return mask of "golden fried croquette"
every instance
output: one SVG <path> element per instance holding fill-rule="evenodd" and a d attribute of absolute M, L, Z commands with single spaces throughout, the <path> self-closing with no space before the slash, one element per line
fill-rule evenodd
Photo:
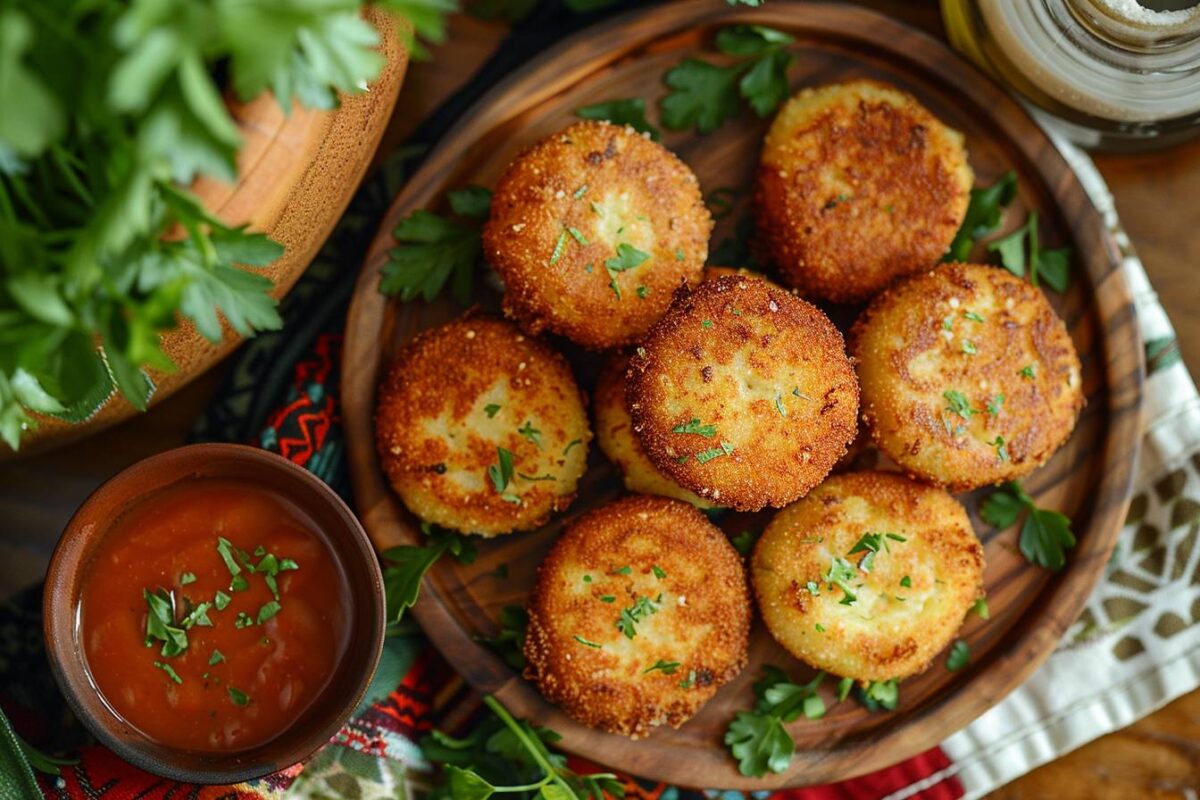
<path fill-rule="evenodd" d="M 485 255 L 505 282 L 504 310 L 532 334 L 548 329 L 585 346 L 598 349 L 635 342 L 666 309 L 676 286 L 699 282 L 713 223 L 694 174 L 676 155 L 630 128 L 602 122 L 579 122 L 535 144 L 516 158 L 496 185 L 483 238 Z"/>
<path fill-rule="evenodd" d="M 966 613 L 982 594 L 983 551 L 963 507 L 944 491 L 889 472 L 858 472 L 834 476 L 774 517 L 757 544 L 751 560 L 752 581 L 764 621 L 775 639 L 793 655 L 817 668 L 861 681 L 880 681 L 906 677 L 926 669 L 932 658 L 954 638 Z"/>
<path fill-rule="evenodd" d="M 982 265 L 952 264 L 903 281 L 874 300 L 857 321 L 850 336 L 862 387 L 863 418 L 877 446 L 910 474 L 959 492 L 1024 476 L 1046 461 L 1070 436 L 1083 403 L 1080 363 L 1068 333 L 1039 289 L 1001 269 Z"/>
<path fill-rule="evenodd" d="M 716 504 L 750 512 L 769 505 L 780 507 L 802 496 L 826 476 L 854 438 L 857 430 L 858 388 L 853 368 L 844 351 L 842 336 L 820 310 L 767 281 L 729 275 L 681 292 L 663 319 L 655 325 L 632 357 L 627 377 L 627 401 L 635 431 L 652 462 L 667 476 Z"/>
<path fill-rule="evenodd" d="M 537 582 L 528 606 L 529 618 L 524 648 L 527 662 L 526 676 L 535 682 L 544 696 L 583 724 L 636 738 L 665 723 L 677 727 L 696 713 L 720 686 L 733 679 L 746 664 L 751 611 L 743 562 L 723 533 L 691 505 L 667 498 L 635 495 L 621 498 L 570 523 L 539 568 Z"/>
<path fill-rule="evenodd" d="M 623 475 L 625 487 L 632 492 L 670 497 L 682 500 L 700 508 L 714 508 L 715 504 L 684 488 L 660 472 L 648 458 L 633 430 L 633 423 L 626 406 L 625 389 L 625 375 L 628 364 L 628 354 L 617 351 L 608 358 L 598 378 L 594 395 L 594 408 L 597 442 L 604 455 L 616 465 Z"/>
<path fill-rule="evenodd" d="M 802 90 L 781 109 L 766 135 L 758 173 L 754 208 L 765 249 L 789 283 L 808 296 L 839 302 L 862 302 L 887 286 L 894 278 L 932 267 L 946 251 L 964 218 L 973 181 L 961 134 L 946 127 L 910 95 L 884 84 L 865 79 Z"/>
<path fill-rule="evenodd" d="M 491 536 L 535 527 L 572 502 L 578 480 L 584 472 L 590 432 L 582 396 L 565 359 L 539 339 L 527 336 L 511 323 L 491 316 L 471 314 L 422 333 L 406 345 L 392 362 L 377 392 L 376 435 L 382 465 L 393 487 L 410 510 L 421 519 L 463 532 Z"/>
<path fill-rule="evenodd" d="M 710 266 L 705 267 L 703 271 L 702 277 L 704 281 L 714 280 L 731 275 L 769 280 L 765 275 L 757 271 L 742 267 L 738 268 L 722 266 Z"/>

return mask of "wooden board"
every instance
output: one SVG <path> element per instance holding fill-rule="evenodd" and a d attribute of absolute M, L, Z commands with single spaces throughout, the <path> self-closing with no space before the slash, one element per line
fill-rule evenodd
<path fill-rule="evenodd" d="M 1124 518 L 1139 435 L 1139 415 L 1144 371 L 1128 288 L 1117 268 L 1117 250 L 1077 180 L 1050 141 L 1010 97 L 941 44 L 892 20 L 857 7 L 831 4 L 774 2 L 760 9 L 731 9 L 710 0 L 686 0 L 621 17 L 564 41 L 506 79 L 468 111 L 409 182 L 390 209 L 363 267 L 349 315 L 343 370 L 343 407 L 358 511 L 379 549 L 420 540 L 413 520 L 387 486 L 376 460 L 372 418 L 378 369 L 412 333 L 461 313 L 451 302 L 395 304 L 378 294 L 377 285 L 397 221 L 417 208 L 444 209 L 444 191 L 473 183 L 490 186 L 520 148 L 570 123 L 577 106 L 639 95 L 652 107 L 662 92 L 661 74 L 687 56 L 719 61 L 710 44 L 715 30 L 727 24 L 757 23 L 785 30 L 796 37 L 797 63 L 790 73 L 794 88 L 861 76 L 880 78 L 913 93 L 939 117 L 965 134 L 978 183 L 989 184 L 1009 168 L 1019 172 L 1021 192 L 1006 220 L 1014 228 L 1031 208 L 1040 212 L 1046 246 L 1071 245 L 1075 251 L 1073 285 L 1065 297 L 1050 295 L 1083 358 L 1087 407 L 1069 444 L 1024 483 L 1040 504 L 1071 515 L 1080 542 L 1057 575 L 1028 565 L 1016 549 L 1016 531 L 996 532 L 977 520 L 978 494 L 963 496 L 986 548 L 990 622 L 971 615 L 962 632 L 973 652 L 969 667 L 949 674 L 938 657 L 929 672 L 904 681 L 898 711 L 872 714 L 851 701 L 834 706 L 821 721 L 799 721 L 790 726 L 798 747 L 789 772 L 756 780 L 740 776 L 720 739 L 735 712 L 753 705 L 751 686 L 766 662 L 783 666 L 797 679 L 812 673 L 776 646 L 759 623 L 753 632 L 750 667 L 680 730 L 660 730 L 639 743 L 574 724 L 474 636 L 494 635 L 499 609 L 524 602 L 537 565 L 565 521 L 620 494 L 619 478 L 598 452 L 592 452 L 579 498 L 564 517 L 540 530 L 482 543 L 474 565 L 440 562 L 428 576 L 414 614 L 436 645 L 476 689 L 496 694 L 514 713 L 559 731 L 564 748 L 615 768 L 684 785 L 757 789 L 833 781 L 881 768 L 931 747 L 984 712 L 1024 680 L 1051 651 L 1075 618 L 1107 560 Z M 725 186 L 737 190 L 737 208 L 718 223 L 712 247 L 731 234 L 746 210 L 746 198 L 766 122 L 746 112 L 711 135 L 667 134 L 664 142 L 695 169 L 706 192 Z M 590 388 L 600 357 L 567 348 L 585 389 Z M 480 278 L 476 297 L 482 306 L 495 308 L 498 298 Z M 489 575 L 501 562 L 509 566 L 506 580 Z M 846 323 L 854 312 L 839 308 L 833 318 Z"/>

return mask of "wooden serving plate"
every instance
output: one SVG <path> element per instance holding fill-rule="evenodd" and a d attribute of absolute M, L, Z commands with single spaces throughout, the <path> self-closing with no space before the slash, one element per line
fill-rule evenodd
<path fill-rule="evenodd" d="M 573 122 L 573 110 L 587 104 L 637 96 L 645 98 L 652 120 L 664 72 L 688 56 L 721 61 L 710 45 L 716 28 L 748 22 L 775 27 L 796 36 L 793 88 L 864 76 L 885 80 L 915 94 L 934 114 L 965 134 L 978 185 L 989 184 L 1009 168 L 1020 174 L 1020 196 L 1007 215 L 1007 228 L 1016 227 L 1034 207 L 1042 218 L 1046 246 L 1071 245 L 1075 251 L 1072 286 L 1066 296 L 1049 295 L 1081 352 L 1087 407 L 1070 442 L 1024 483 L 1040 504 L 1071 516 L 1079 541 L 1059 574 L 1031 566 L 1018 554 L 1015 530 L 996 532 L 977 518 L 978 496 L 963 496 L 986 550 L 990 622 L 970 614 L 962 633 L 972 653 L 970 666 L 951 674 L 941 655 L 927 672 L 902 682 L 900 707 L 893 713 L 870 713 L 853 701 L 832 705 L 824 719 L 791 724 L 798 749 L 788 772 L 759 779 L 740 776 L 721 739 L 735 712 L 753 706 L 751 686 L 767 663 L 783 666 L 795 679 L 813 674 L 778 647 L 759 622 L 752 635 L 750 667 L 679 730 L 664 729 L 639 742 L 576 725 L 474 637 L 495 635 L 497 613 L 506 605 L 524 603 L 538 564 L 565 521 L 620 494 L 620 479 L 594 447 L 578 499 L 565 516 L 540 530 L 480 542 L 478 560 L 468 567 L 446 558 L 429 573 L 414 613 L 433 642 L 476 689 L 497 695 L 514 713 L 560 732 L 564 749 L 634 774 L 691 786 L 762 789 L 834 781 L 887 766 L 935 745 L 980 715 L 1023 681 L 1050 654 L 1075 617 L 1102 571 L 1121 528 L 1129 498 L 1132 467 L 1140 439 L 1139 413 L 1144 370 L 1129 290 L 1118 270 L 1117 250 L 1075 176 L 1045 134 L 1013 99 L 942 44 L 876 13 L 849 5 L 774 1 L 759 9 L 729 8 L 712 0 L 686 0 L 623 16 L 562 42 L 507 78 L 478 102 L 443 140 L 391 207 L 362 269 L 348 318 L 342 382 L 349 452 L 359 514 L 379 549 L 421 540 L 413 519 L 390 490 L 377 462 L 372 418 L 378 370 L 414 332 L 462 313 L 452 302 L 398 304 L 377 293 L 396 222 L 416 208 L 444 209 L 444 191 L 474 183 L 490 187 L 520 148 Z M 730 235 L 742 214 L 766 124 L 747 110 L 713 134 L 666 134 L 664 142 L 696 170 L 706 194 L 722 186 L 738 189 L 737 209 L 718 223 L 712 248 Z M 590 388 L 600 356 L 565 347 L 585 388 Z M 480 305 L 495 308 L 497 297 L 480 275 L 476 282 Z M 833 313 L 840 325 L 852 319 L 854 309 Z M 502 563 L 508 564 L 507 580 L 491 574 Z"/>

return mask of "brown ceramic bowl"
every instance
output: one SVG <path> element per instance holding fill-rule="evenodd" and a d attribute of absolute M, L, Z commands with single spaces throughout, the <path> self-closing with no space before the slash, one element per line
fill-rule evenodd
<path fill-rule="evenodd" d="M 386 620 L 383 583 L 376 555 L 358 520 L 336 493 L 314 475 L 281 457 L 256 448 L 229 444 L 199 444 L 171 450 L 145 459 L 113 477 L 92 494 L 70 520 L 52 558 L 44 588 L 44 629 L 46 646 L 54 676 L 76 714 L 97 739 L 127 761 L 151 773 L 175 780 L 205 784 L 229 784 L 264 776 L 305 759 L 330 740 L 357 707 L 375 672 L 383 644 Z M 92 680 L 77 626 L 77 611 L 91 556 L 113 523 L 141 498 L 177 482 L 197 477 L 217 477 L 256 482 L 286 495 L 313 519 L 347 576 L 350 591 L 351 643 L 322 694 L 280 735 L 258 747 L 225 755 L 167 748 L 151 740 L 110 710 Z"/>

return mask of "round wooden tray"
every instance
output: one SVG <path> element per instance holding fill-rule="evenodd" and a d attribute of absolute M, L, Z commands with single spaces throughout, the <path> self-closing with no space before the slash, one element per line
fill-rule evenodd
<path fill-rule="evenodd" d="M 1138 448 L 1143 366 L 1129 290 L 1118 270 L 1116 248 L 1075 176 L 1045 134 L 1007 94 L 940 43 L 882 15 L 847 5 L 773 2 L 760 9 L 728 8 L 711 0 L 687 0 L 623 16 L 564 41 L 506 79 L 471 108 L 394 201 L 366 260 L 349 313 L 342 382 L 348 446 L 359 513 L 379 549 L 421 540 L 413 519 L 389 489 L 377 463 L 372 417 L 378 369 L 412 333 L 462 313 L 452 302 L 395 304 L 377 292 L 396 221 L 417 208 L 444 209 L 443 192 L 472 183 L 490 186 L 520 148 L 572 122 L 574 109 L 592 103 L 640 95 L 652 110 L 663 90 L 660 76 L 687 56 L 720 60 L 710 46 L 715 29 L 731 23 L 757 23 L 795 35 L 797 62 L 790 73 L 794 88 L 861 76 L 880 78 L 913 93 L 939 117 L 965 134 L 978 185 L 989 184 L 1009 168 L 1020 174 L 1020 196 L 1006 217 L 1011 228 L 1037 208 L 1048 246 L 1068 244 L 1075 250 L 1072 287 L 1065 297 L 1050 295 L 1083 358 L 1087 407 L 1069 443 L 1024 483 L 1041 505 L 1068 513 L 1080 540 L 1060 573 L 1029 566 L 1016 549 L 1016 531 L 996 532 L 977 519 L 978 496 L 964 496 L 986 550 L 990 622 L 969 614 L 963 633 L 973 654 L 968 668 L 950 674 L 939 656 L 927 672 L 903 682 L 898 711 L 872 714 L 852 701 L 833 706 L 823 720 L 792 723 L 798 750 L 787 773 L 752 780 L 739 774 L 721 739 L 733 714 L 754 704 L 750 685 L 768 662 L 783 667 L 797 679 L 812 673 L 779 648 L 759 623 L 752 634 L 750 667 L 679 730 L 665 729 L 637 742 L 583 727 L 565 716 L 475 637 L 495 635 L 497 613 L 506 605 L 523 603 L 538 564 L 565 520 L 557 520 L 540 530 L 480 543 L 478 560 L 468 567 L 446 558 L 429 573 L 414 613 L 434 643 L 477 690 L 495 694 L 516 714 L 562 733 L 561 747 L 612 767 L 682 785 L 758 789 L 835 781 L 887 766 L 935 745 L 980 715 L 1020 683 L 1054 650 L 1104 568 L 1128 507 L 1132 466 Z M 706 193 L 724 185 L 737 189 L 736 210 L 718 223 L 714 249 L 741 219 L 766 121 L 746 112 L 711 135 L 668 134 L 664 141 L 697 172 Z M 590 453 L 590 467 L 568 519 L 621 493 L 619 478 L 598 452 Z M 601 357 L 567 349 L 586 389 Z M 476 280 L 479 303 L 495 308 L 496 295 Z M 509 565 L 507 580 L 490 574 L 502 563 Z M 833 318 L 845 323 L 854 310 L 840 309 Z"/>
<path fill-rule="evenodd" d="M 247 102 L 230 101 L 229 109 L 244 142 L 237 156 L 237 181 L 232 184 L 201 176 L 190 188 L 207 208 L 229 225 L 248 225 L 253 231 L 265 233 L 286 248 L 281 258 L 257 272 L 273 280 L 272 296 L 280 300 L 305 271 L 341 217 L 373 157 L 391 115 L 407 68 L 408 56 L 402 40 L 403 22 L 384 12 L 370 8 L 366 16 L 379 31 L 379 50 L 387 61 L 366 92 L 341 96 L 338 108 L 330 111 L 295 106 L 286 115 L 274 97 L 267 92 Z M 156 389 L 150 405 L 158 404 L 213 366 L 242 342 L 242 337 L 225 323 L 221 342 L 210 342 L 186 319 L 162 336 L 163 350 L 177 367 L 173 372 L 150 371 Z M 117 392 L 86 422 L 73 424 L 39 414 L 37 428 L 27 432 L 17 453 L 0 443 L 0 460 L 39 452 L 97 432 L 137 413 L 135 408 Z"/>

